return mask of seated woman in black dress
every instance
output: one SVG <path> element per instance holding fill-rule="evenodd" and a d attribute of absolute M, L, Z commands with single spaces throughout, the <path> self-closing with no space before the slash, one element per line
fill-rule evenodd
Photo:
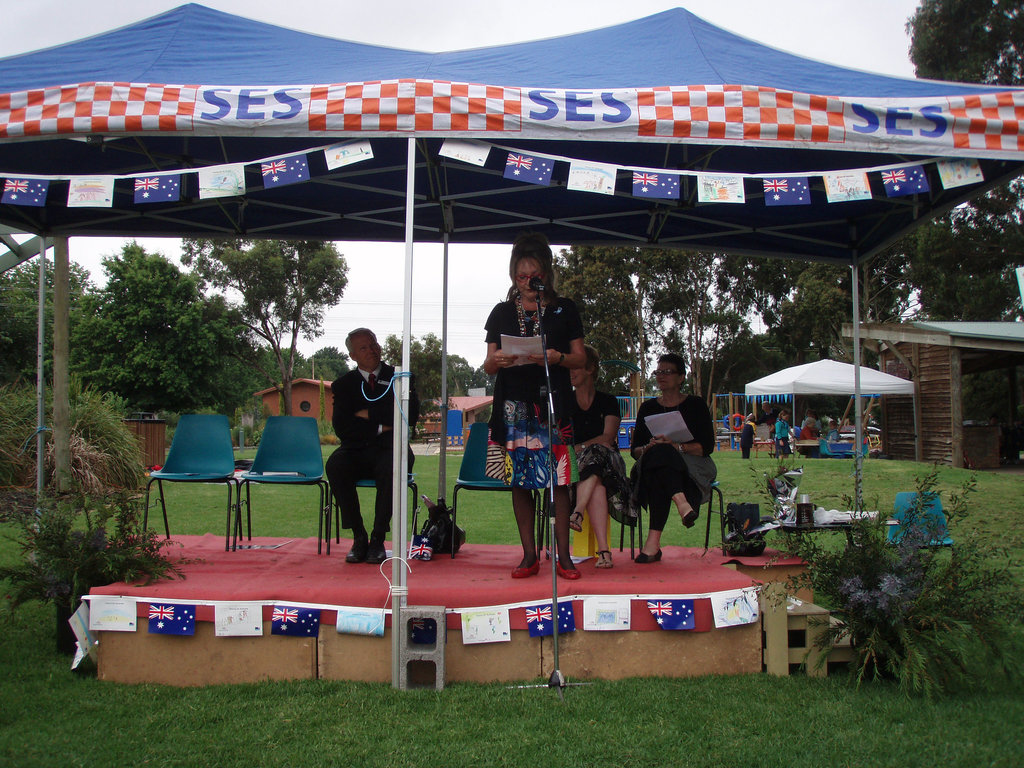
<path fill-rule="evenodd" d="M 700 505 L 710 492 L 710 485 L 718 473 L 710 456 L 716 445 L 713 421 L 706 403 L 700 397 L 684 394 L 681 390 L 685 375 L 685 366 L 681 356 L 671 353 L 660 356 L 655 376 L 662 396 L 645 401 L 638 410 L 630 452 L 637 462 L 633 469 L 635 488 L 639 503 L 650 510 L 649 531 L 641 551 L 634 561 L 638 563 L 658 562 L 661 558 L 660 540 L 672 504 L 676 506 L 685 527 L 692 527 L 698 518 Z M 652 434 L 645 420 L 648 415 L 666 413 L 674 410 L 680 413 L 692 435 L 692 440 L 678 442 L 663 434 Z"/>
<path fill-rule="evenodd" d="M 620 523 L 628 515 L 630 492 L 623 459 L 618 450 L 618 431 L 620 420 L 618 402 L 614 396 L 596 390 L 595 380 L 600 358 L 592 346 L 584 345 L 585 359 L 584 367 L 570 370 L 570 376 L 574 389 L 576 407 L 572 416 L 573 433 L 580 481 L 576 484 L 574 510 L 569 520 L 569 527 L 580 532 L 584 513 L 588 514 L 598 547 L 596 568 L 611 568 L 613 564 L 607 540 L 609 511 Z"/>

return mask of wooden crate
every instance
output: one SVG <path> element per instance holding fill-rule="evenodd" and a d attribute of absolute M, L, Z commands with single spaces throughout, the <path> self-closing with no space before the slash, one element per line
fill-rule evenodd
<path fill-rule="evenodd" d="M 799 671 L 803 664 L 808 676 L 827 676 L 830 666 L 852 661 L 853 655 L 848 639 L 843 643 L 838 644 L 829 654 L 825 663 L 819 665 L 822 653 L 815 645 L 816 640 L 825 632 L 828 625 L 834 626 L 839 622 L 832 618 L 828 610 L 816 605 L 791 598 L 773 599 L 771 590 L 762 593 L 761 604 L 762 622 L 763 668 L 767 673 L 784 676 Z"/>

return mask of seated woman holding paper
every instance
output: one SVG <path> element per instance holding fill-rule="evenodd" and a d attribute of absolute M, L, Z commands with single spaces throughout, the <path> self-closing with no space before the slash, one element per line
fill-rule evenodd
<path fill-rule="evenodd" d="M 706 403 L 700 397 L 684 394 L 681 390 L 685 375 L 685 365 L 681 356 L 672 353 L 660 356 L 655 376 L 662 396 L 645 401 L 638 410 L 631 446 L 631 454 L 637 461 L 633 469 L 634 492 L 640 504 L 650 509 L 649 533 L 641 550 L 634 561 L 638 563 L 651 563 L 661 560 L 660 538 L 669 514 L 670 506 L 674 503 L 685 527 L 692 527 L 698 518 L 700 505 L 708 495 L 718 471 L 710 457 L 716 445 L 714 424 Z"/>

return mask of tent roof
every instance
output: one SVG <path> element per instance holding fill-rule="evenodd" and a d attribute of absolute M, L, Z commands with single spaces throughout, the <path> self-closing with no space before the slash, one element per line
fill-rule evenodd
<path fill-rule="evenodd" d="M 62 46 L 0 59 L 0 178 L 47 177 L 51 184 L 44 207 L 0 204 L 0 226 L 47 235 L 232 236 L 354 240 L 403 240 L 407 138 L 417 138 L 415 236 L 419 241 L 508 242 L 523 228 L 537 229 L 556 242 L 676 247 L 843 262 L 863 259 L 922 221 L 1022 172 L 1024 161 L 1024 90 L 895 78 L 822 64 L 738 37 L 679 8 L 618 26 L 527 43 L 445 53 L 428 53 L 365 45 L 286 29 L 188 4 L 150 19 Z M 201 199 L 196 173 L 185 173 L 179 203 L 134 204 L 134 176 L 244 163 L 245 194 Z M 871 199 L 828 203 L 822 174 L 850 169 L 869 172 Z M 309 182 L 264 189 L 261 162 L 303 152 L 309 161 Z M 111 207 L 69 207 L 69 181 L 92 175 L 116 177 Z M 807 175 L 810 205 L 766 206 L 761 177 Z M 924 164 L 931 191 L 889 198 L 879 171 L 916 161 Z M 526 184 L 503 176 L 509 150 L 549 161 L 554 167 L 549 186 Z M 698 173 L 742 176 L 743 204 L 700 202 Z M 976 157 L 985 180 L 946 189 L 937 174 L 936 157 Z M 680 174 L 678 201 L 633 196 L 632 173 Z M 614 195 L 570 188 L 570 168 L 581 161 L 608 165 Z M 329 169 L 322 148 L 340 141 L 369 141 L 373 159 Z M 482 166 L 440 154 L 445 139 L 476 140 L 485 148 Z"/>
<path fill-rule="evenodd" d="M 855 391 L 855 366 L 835 360 L 826 359 L 784 369 L 747 384 L 745 390 L 746 396 L 760 395 L 801 394 L 852 395 Z M 914 382 L 860 366 L 861 393 L 878 395 L 885 394 L 914 394 Z"/>

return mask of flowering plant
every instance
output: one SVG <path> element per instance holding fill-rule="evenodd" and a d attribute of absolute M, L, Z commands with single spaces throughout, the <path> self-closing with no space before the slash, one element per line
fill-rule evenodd
<path fill-rule="evenodd" d="M 831 624 L 822 634 L 818 645 L 827 652 L 847 636 L 855 653 L 854 670 L 857 682 L 873 678 L 895 679 L 906 693 L 932 694 L 977 683 L 995 673 L 1020 677 L 1021 607 L 1005 565 L 995 565 L 997 552 L 979 544 L 973 533 L 961 524 L 967 515 L 967 498 L 975 488 L 973 476 L 951 497 L 946 521 L 957 537 L 953 547 L 929 547 L 937 532 L 926 525 L 925 506 L 937 493 L 937 471 L 917 480 L 917 501 L 901 525 L 904 535 L 891 537 L 884 517 L 855 519 L 845 548 L 815 536 L 790 536 L 788 551 L 807 562 L 807 571 L 793 578 L 789 588 L 811 587 L 816 601 L 823 603 L 840 622 Z"/>
<path fill-rule="evenodd" d="M 173 576 L 184 577 L 177 563 L 169 559 L 164 551 L 172 542 L 159 538 L 154 531 L 142 528 L 139 495 L 120 492 L 108 496 L 95 498 L 83 496 L 44 501 L 38 513 L 24 510 L 18 512 L 13 520 L 20 530 L 20 536 L 15 537 L 23 555 L 22 561 L 14 565 L 0 568 L 0 579 L 6 579 L 10 585 L 9 599 L 13 607 L 32 599 L 52 602 L 59 607 L 72 610 L 92 587 L 119 581 L 150 583 L 156 579 Z"/>

